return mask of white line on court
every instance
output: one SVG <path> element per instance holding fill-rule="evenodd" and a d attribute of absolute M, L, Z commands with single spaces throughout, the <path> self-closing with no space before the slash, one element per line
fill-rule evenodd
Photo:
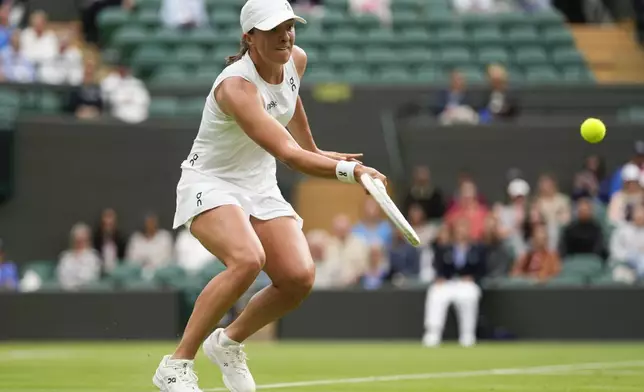
<path fill-rule="evenodd" d="M 332 379 L 272 384 L 258 385 L 256 389 L 280 389 L 335 385 L 403 381 L 435 379 L 476 377 L 498 375 L 517 375 L 546 374 L 552 372 L 562 372 L 588 370 L 592 370 L 615 369 L 633 367 L 644 367 L 644 361 L 625 361 L 623 362 L 608 362 L 584 363 L 518 368 L 494 369 L 471 371 L 451 372 L 429 373 L 398 375 L 365 377 L 360 378 Z M 212 389 L 205 389 L 204 392 L 211 392 L 228 391 L 224 388 L 216 388 Z"/>

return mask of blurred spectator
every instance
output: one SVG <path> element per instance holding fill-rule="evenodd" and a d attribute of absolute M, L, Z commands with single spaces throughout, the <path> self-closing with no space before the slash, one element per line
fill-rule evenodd
<path fill-rule="evenodd" d="M 30 27 L 25 29 L 22 33 L 21 39 L 22 43 L 22 51 L 26 58 L 38 65 L 45 63 L 54 59 L 59 51 L 59 43 L 56 34 L 48 28 L 48 17 L 46 13 L 42 11 L 36 11 L 30 15 Z"/>
<path fill-rule="evenodd" d="M 431 347 L 438 345 L 441 341 L 448 308 L 451 304 L 455 305 L 459 326 L 459 341 L 462 346 L 470 346 L 475 344 L 476 338 L 475 332 L 477 323 L 478 307 L 481 291 L 475 281 L 483 276 L 485 269 L 485 253 L 482 247 L 471 241 L 469 233 L 471 231 L 466 220 L 458 220 L 453 227 L 453 242 L 447 246 L 436 244 L 434 264 L 437 278 L 427 293 L 425 313 L 425 335 L 423 339 L 423 345 Z"/>
<path fill-rule="evenodd" d="M 635 164 L 626 164 L 622 170 L 623 189 L 613 194 L 608 205 L 608 218 L 610 223 L 617 226 L 631 220 L 632 210 L 634 206 L 644 202 L 644 191 L 639 183 L 641 174 L 640 170 Z"/>
<path fill-rule="evenodd" d="M 349 7 L 351 12 L 356 15 L 371 14 L 378 17 L 383 25 L 389 25 L 392 23 L 391 0 L 349 0 Z"/>
<path fill-rule="evenodd" d="M 87 43 L 98 44 L 99 42 L 99 30 L 97 24 L 97 20 L 98 16 L 105 8 L 121 6 L 125 10 L 129 11 L 133 9 L 135 4 L 135 0 L 80 0 L 80 8 L 83 30 L 83 34 Z"/>
<path fill-rule="evenodd" d="M 171 235 L 168 231 L 159 228 L 158 216 L 154 214 L 149 214 L 145 217 L 143 230 L 132 235 L 128 244 L 126 254 L 127 260 L 142 267 L 145 277 L 150 278 L 155 270 L 160 267 L 166 266 L 170 262 L 172 255 L 173 240 Z"/>
<path fill-rule="evenodd" d="M 481 122 L 488 122 L 494 119 L 503 118 L 514 118 L 519 112 L 518 100 L 513 92 L 508 89 L 508 77 L 507 72 L 503 66 L 494 64 L 489 66 L 487 74 L 489 83 L 489 89 L 485 97 L 487 97 L 480 114 L 480 118 Z"/>
<path fill-rule="evenodd" d="M 36 69 L 34 65 L 23 53 L 21 49 L 21 36 L 19 31 L 14 31 L 10 39 L 10 45 L 4 48 L 1 53 L 2 59 L 2 71 L 6 81 L 19 83 L 31 83 L 35 81 Z"/>
<path fill-rule="evenodd" d="M 341 284 L 341 271 L 338 264 L 333 262 L 327 257 L 329 238 L 328 234 L 322 230 L 311 230 L 306 236 L 312 258 L 316 266 L 315 280 L 314 285 L 314 289 L 323 289 L 335 287 Z"/>
<path fill-rule="evenodd" d="M 458 71 L 452 71 L 450 81 L 450 87 L 440 93 L 439 100 L 439 104 L 436 113 L 442 125 L 465 124 L 474 124 L 478 123 L 478 114 L 473 110 L 467 94 L 465 77 Z"/>
<path fill-rule="evenodd" d="M 362 288 L 369 290 L 373 290 L 381 288 L 386 281 L 389 275 L 389 270 L 390 270 L 383 245 L 375 242 L 370 244 L 368 255 L 368 264 L 367 269 L 360 278 L 360 284 Z"/>
<path fill-rule="evenodd" d="M 80 119 L 94 119 L 101 115 L 103 108 L 103 103 L 100 86 L 97 84 L 96 77 L 95 62 L 86 60 L 84 68 L 83 83 L 72 91 L 70 95 L 70 101 L 68 105 L 68 110 Z"/>
<path fill-rule="evenodd" d="M 460 198 L 459 193 L 462 186 L 466 183 L 475 183 L 473 177 L 468 172 L 465 171 L 458 173 L 457 186 L 452 196 L 447 204 L 447 210 L 453 208 L 457 203 Z M 476 198 L 478 202 L 484 206 L 488 205 L 486 198 L 481 194 L 477 192 Z"/>
<path fill-rule="evenodd" d="M 559 226 L 563 226 L 569 223 L 571 218 L 571 208 L 570 199 L 564 194 L 559 191 L 556 181 L 551 175 L 543 174 L 538 181 L 538 186 L 537 195 L 534 202 L 544 216 L 548 224 L 555 224 Z"/>
<path fill-rule="evenodd" d="M 428 244 L 425 245 L 421 248 L 417 248 L 409 244 L 400 232 L 396 230 L 392 246 L 389 252 L 389 259 L 391 275 L 397 282 L 401 282 L 406 278 L 414 279 L 418 278 L 420 273 L 420 261 L 421 249 L 427 248 Z"/>
<path fill-rule="evenodd" d="M 630 163 L 636 165 L 640 170 L 644 171 L 644 140 L 639 140 L 634 143 L 634 154 L 628 163 L 622 166 L 617 169 L 612 175 L 610 181 L 610 196 L 619 191 L 623 188 L 623 181 L 622 172 L 624 167 Z"/>
<path fill-rule="evenodd" d="M 447 248 L 451 240 L 451 229 L 448 224 L 444 224 L 439 227 L 436 239 L 432 242 L 428 248 L 429 249 L 428 256 L 426 256 L 425 252 L 421 252 L 420 267 L 420 281 L 429 283 L 435 280 L 436 276 L 435 261 L 437 259 L 443 258 Z"/>
<path fill-rule="evenodd" d="M 424 211 L 422 207 L 418 204 L 411 204 L 408 211 L 409 223 L 414 229 L 418 235 L 422 246 L 426 246 L 432 241 L 436 234 L 437 230 L 435 226 L 431 224 L 426 220 Z"/>
<path fill-rule="evenodd" d="M 547 11 L 552 9 L 552 0 L 518 0 L 517 2 L 520 7 L 525 11 L 530 12 Z"/>
<path fill-rule="evenodd" d="M 116 213 L 113 209 L 109 208 L 104 210 L 101 214 L 99 225 L 95 228 L 93 238 L 93 248 L 97 250 L 103 262 L 103 272 L 110 273 L 125 256 L 126 241 L 118 229 L 118 222 Z"/>
<path fill-rule="evenodd" d="M 56 85 L 79 85 L 83 79 L 83 56 L 80 50 L 72 45 L 72 33 L 67 31 L 60 39 L 60 44 L 56 55 L 50 60 L 42 64 L 39 70 L 39 78 L 42 83 Z"/>
<path fill-rule="evenodd" d="M 512 272 L 512 276 L 532 278 L 537 280 L 543 282 L 559 274 L 561 267 L 559 257 L 557 253 L 549 248 L 548 232 L 546 226 L 542 225 L 533 228 L 532 237 L 530 243 L 530 250 L 520 256 L 515 263 Z"/>
<path fill-rule="evenodd" d="M 374 199 L 369 196 L 365 201 L 362 220 L 355 225 L 353 229 L 353 233 L 365 239 L 366 242 L 370 244 L 375 242 L 383 244 L 387 248 L 391 247 L 393 233 L 392 228 L 388 220 L 383 219 L 380 207 Z"/>
<path fill-rule="evenodd" d="M 11 24 L 9 19 L 10 13 L 10 7 L 4 6 L 0 6 L 0 50 L 4 48 L 9 45 L 11 35 L 13 34 L 14 30 Z"/>
<path fill-rule="evenodd" d="M 577 218 L 573 221 L 565 228 L 561 237 L 560 251 L 560 255 L 564 257 L 577 254 L 595 254 L 603 258 L 607 257 L 606 256 L 605 242 L 601 225 L 593 218 L 593 203 L 590 198 L 580 199 L 577 203 Z"/>
<path fill-rule="evenodd" d="M 202 27 L 208 24 L 208 14 L 204 0 L 163 0 L 161 7 L 161 17 L 163 24 L 167 27 L 174 28 L 189 29 L 197 27 Z"/>
<path fill-rule="evenodd" d="M 207 264 L 216 260 L 215 256 L 207 250 L 197 238 L 193 236 L 191 232 L 187 229 L 182 229 L 177 236 L 175 246 L 175 252 L 177 264 L 187 272 L 193 274 L 195 274 L 202 270 Z"/>
<path fill-rule="evenodd" d="M 356 283 L 358 278 L 366 271 L 368 262 L 367 259 L 368 245 L 364 237 L 351 232 L 351 223 L 349 219 L 346 215 L 338 215 L 333 219 L 332 232 L 332 236 L 328 239 L 328 243 L 326 253 L 327 262 L 331 264 L 328 268 L 334 271 L 339 276 L 338 281 L 338 285 L 343 286 Z"/>
<path fill-rule="evenodd" d="M 446 216 L 446 222 L 453 226 L 457 221 L 466 220 L 470 231 L 471 240 L 478 241 L 482 238 L 484 231 L 485 223 L 488 213 L 488 209 L 477 200 L 477 189 L 474 183 L 470 181 L 466 181 L 461 184 L 459 191 L 459 197 L 456 203 L 451 207 Z"/>
<path fill-rule="evenodd" d="M 71 240 L 70 249 L 65 251 L 61 254 L 57 270 L 57 278 L 62 287 L 67 290 L 74 290 L 98 280 L 100 276 L 100 272 L 101 268 L 99 255 L 91 246 L 91 231 L 90 227 L 82 223 L 74 225 L 71 231 Z"/>
<path fill-rule="evenodd" d="M 294 6 L 296 13 L 301 14 L 308 14 L 317 17 L 323 16 L 324 13 L 323 2 L 322 0 L 288 0 Z"/>
<path fill-rule="evenodd" d="M 549 242 L 549 250 L 557 250 L 559 245 L 559 237 L 561 229 L 556 222 L 548 222 L 543 214 L 537 205 L 533 204 L 529 209 L 528 216 L 523 226 L 523 238 L 524 242 L 528 242 L 533 236 L 533 231 L 536 227 L 544 225 L 547 229 Z"/>
<path fill-rule="evenodd" d="M 103 99 L 109 106 L 111 115 L 116 118 L 127 123 L 139 123 L 148 119 L 150 100 L 150 95 L 144 83 L 140 80 L 133 76 L 127 66 L 121 64 L 102 81 L 101 88 Z"/>
<path fill-rule="evenodd" d="M 424 166 L 418 166 L 414 168 L 411 187 L 405 199 L 403 210 L 407 212 L 412 204 L 419 204 L 423 209 L 427 219 L 433 219 L 442 218 L 445 212 L 445 203 L 442 191 L 431 182 L 431 173 L 428 167 Z"/>
<path fill-rule="evenodd" d="M 462 13 L 490 13 L 495 11 L 495 0 L 452 0 L 453 7 L 457 12 Z"/>
<path fill-rule="evenodd" d="M 499 228 L 502 238 L 506 239 L 513 250 L 514 254 L 522 254 L 525 250 L 525 243 L 523 235 L 523 230 L 528 214 L 528 205 L 527 200 L 530 190 L 529 184 L 524 179 L 515 179 L 510 182 L 507 189 L 507 193 L 510 199 L 510 203 L 506 205 L 495 208 L 495 214 L 498 218 Z"/>
<path fill-rule="evenodd" d="M 606 180 L 606 168 L 604 160 L 599 155 L 591 155 L 586 157 L 582 170 L 576 174 L 574 180 L 572 198 L 576 200 L 581 197 L 589 196 L 601 200 L 605 200 L 607 191 L 608 183 Z"/>
<path fill-rule="evenodd" d="M 513 260 L 513 255 L 510 251 L 511 247 L 506 245 L 504 234 L 499 221 L 495 215 L 490 214 L 487 219 L 482 242 L 485 248 L 486 272 L 486 276 L 492 278 L 507 276 L 511 268 Z"/>
<path fill-rule="evenodd" d="M 5 291 L 13 291 L 17 289 L 19 284 L 19 275 L 17 266 L 14 262 L 7 260 L 5 254 L 3 244 L 4 246 L 3 242 L 0 238 L 0 292 Z"/>
<path fill-rule="evenodd" d="M 644 205 L 640 204 L 633 208 L 633 218 L 632 223 L 625 224 L 616 229 L 612 236 L 610 246 L 610 255 L 613 260 L 619 262 L 626 262 L 635 271 L 639 278 L 644 277 Z"/>

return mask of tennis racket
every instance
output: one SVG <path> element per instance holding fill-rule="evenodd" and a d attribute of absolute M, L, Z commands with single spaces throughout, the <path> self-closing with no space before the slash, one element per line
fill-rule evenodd
<path fill-rule="evenodd" d="M 366 189 L 380 206 L 385 213 L 410 244 L 416 247 L 420 245 L 420 240 L 417 234 L 391 199 L 388 194 L 385 186 L 381 180 L 372 178 L 371 176 L 365 173 L 361 175 L 360 180 Z"/>

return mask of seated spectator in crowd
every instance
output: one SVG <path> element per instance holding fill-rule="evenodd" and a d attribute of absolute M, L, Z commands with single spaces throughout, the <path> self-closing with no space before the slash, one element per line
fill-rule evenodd
<path fill-rule="evenodd" d="M 456 70 L 451 72 L 450 83 L 450 87 L 440 93 L 438 106 L 436 113 L 442 125 L 465 124 L 474 124 L 478 123 L 478 115 L 472 107 L 472 103 L 470 102 L 466 88 L 466 82 L 464 76 Z"/>
<path fill-rule="evenodd" d="M 622 172 L 623 188 L 619 191 L 613 194 L 610 200 L 607 213 L 610 223 L 616 226 L 623 224 L 631 220 L 633 206 L 644 203 L 644 191 L 640 183 L 640 170 L 635 164 L 628 164 L 623 167 Z"/>
<path fill-rule="evenodd" d="M 202 27 L 208 25 L 208 14 L 204 0 L 163 0 L 161 7 L 161 20 L 166 27 L 172 28 L 191 29 L 197 27 Z"/>
<path fill-rule="evenodd" d="M 39 79 L 42 83 L 56 85 L 71 85 L 76 86 L 82 83 L 83 77 L 83 56 L 80 50 L 72 45 L 72 33 L 68 32 L 60 38 L 60 45 L 56 54 L 52 59 L 42 64 L 39 70 Z"/>
<path fill-rule="evenodd" d="M 13 261 L 7 260 L 5 254 L 3 244 L 4 246 L 3 242 L 0 238 L 0 292 L 5 291 L 14 291 L 18 289 L 19 285 L 19 275 L 17 266 Z"/>
<path fill-rule="evenodd" d="M 607 257 L 606 256 L 605 242 L 602 227 L 593 217 L 593 203 L 590 198 L 580 199 L 577 203 L 577 217 L 563 231 L 560 241 L 560 255 L 564 257 L 577 254 L 595 254 L 603 258 Z"/>
<path fill-rule="evenodd" d="M 571 218 L 571 205 L 569 197 L 559 191 L 556 181 L 551 175 L 545 174 L 540 176 L 538 183 L 538 188 L 536 197 L 534 201 L 539 210 L 545 217 L 547 224 L 552 224 L 561 227 L 569 223 Z"/>
<path fill-rule="evenodd" d="M 387 248 L 391 247 L 393 231 L 389 221 L 383 218 L 380 207 L 374 199 L 368 196 L 365 201 L 362 220 L 355 225 L 353 229 L 353 233 L 363 238 L 369 244 L 374 242 L 383 244 Z"/>
<path fill-rule="evenodd" d="M 449 210 L 455 206 L 460 198 L 460 195 L 459 195 L 461 187 L 466 183 L 471 183 L 475 184 L 474 179 L 470 173 L 466 172 L 461 172 L 458 176 L 457 182 L 457 186 L 452 196 L 449 200 L 447 204 L 447 210 Z M 488 202 L 485 197 L 481 194 L 477 192 L 476 198 L 478 202 L 484 206 L 488 206 Z"/>
<path fill-rule="evenodd" d="M 552 5 L 552 0 L 518 0 L 517 2 L 520 7 L 525 11 L 530 12 L 535 12 L 551 10 L 553 6 Z"/>
<path fill-rule="evenodd" d="M 506 244 L 505 234 L 496 215 L 490 214 L 486 221 L 486 225 L 482 243 L 484 247 L 486 255 L 486 276 L 491 278 L 504 277 L 508 275 L 512 266 L 513 258 L 512 248 Z"/>
<path fill-rule="evenodd" d="M 90 227 L 82 223 L 78 223 L 71 229 L 71 240 L 70 249 L 63 252 L 60 257 L 56 272 L 58 280 L 64 290 L 75 290 L 94 282 L 100 278 L 101 268 L 101 262 L 98 253 L 91 246 L 91 231 Z"/>
<path fill-rule="evenodd" d="M 514 93 L 509 90 L 508 83 L 508 77 L 506 69 L 499 65 L 489 65 L 488 72 L 489 89 L 486 95 L 486 100 L 480 113 L 480 122 L 488 122 L 497 119 L 508 119 L 516 117 L 519 111 L 519 106 L 518 101 Z"/>
<path fill-rule="evenodd" d="M 640 279 L 644 277 L 644 205 L 640 204 L 633 207 L 633 218 L 631 223 L 627 223 L 617 228 L 612 236 L 610 244 L 610 256 L 614 261 L 627 263 L 635 272 Z"/>
<path fill-rule="evenodd" d="M 422 251 L 420 261 L 420 279 L 422 282 L 431 283 L 436 278 L 435 259 L 443 257 L 443 256 L 451 240 L 451 226 L 444 224 L 439 227 L 436 239 L 428 246 L 429 252 Z"/>
<path fill-rule="evenodd" d="M 392 23 L 391 0 L 349 0 L 349 9 L 353 14 L 358 15 L 370 14 L 378 17 L 383 25 L 389 25 Z"/>
<path fill-rule="evenodd" d="M 404 202 L 403 211 L 409 211 L 411 204 L 418 204 L 422 207 L 427 219 L 435 219 L 442 218 L 445 212 L 445 202 L 443 194 L 440 188 L 436 187 L 431 180 L 431 173 L 428 167 L 424 166 L 418 166 L 413 170 L 412 184 Z"/>
<path fill-rule="evenodd" d="M 30 15 L 30 26 L 23 31 L 21 36 L 22 48 L 22 52 L 27 59 L 39 66 L 54 59 L 59 51 L 59 43 L 56 35 L 48 26 L 48 17 L 46 13 L 42 11 L 36 11 Z"/>
<path fill-rule="evenodd" d="M 202 270 L 206 265 L 216 260 L 216 257 L 205 248 L 197 238 L 193 236 L 191 232 L 187 229 L 184 229 L 179 232 L 176 239 L 174 251 L 177 263 L 180 267 L 190 274 L 195 274 Z"/>
<path fill-rule="evenodd" d="M 99 225 L 95 228 L 93 238 L 93 248 L 97 250 L 102 261 L 103 272 L 108 274 L 115 269 L 118 265 L 125 257 L 126 241 L 118 229 L 117 213 L 112 208 L 107 208 L 101 214 Z"/>
<path fill-rule="evenodd" d="M 376 242 L 369 244 L 368 259 L 368 265 L 366 270 L 360 278 L 360 286 L 365 289 L 370 290 L 375 290 L 381 288 L 388 279 L 390 275 L 390 268 L 383 245 Z"/>
<path fill-rule="evenodd" d="M 510 199 L 510 203 L 506 205 L 496 207 L 495 212 L 503 238 L 505 238 L 515 254 L 520 254 L 524 252 L 526 246 L 523 235 L 523 230 L 528 214 L 528 205 L 527 201 L 530 191 L 530 186 L 524 179 L 513 179 L 508 186 L 507 192 Z"/>
<path fill-rule="evenodd" d="M 2 61 L 2 72 L 6 81 L 18 83 L 32 83 L 35 81 L 36 73 L 36 69 L 34 65 L 23 53 L 21 49 L 21 36 L 19 31 L 15 31 L 10 38 L 10 45 L 4 48 L 1 53 Z"/>
<path fill-rule="evenodd" d="M 323 16 L 324 13 L 323 2 L 322 0 L 288 0 L 293 6 L 297 14 L 308 14 L 316 17 Z"/>
<path fill-rule="evenodd" d="M 478 313 L 478 307 L 481 291 L 476 281 L 484 276 L 485 270 L 485 252 L 483 248 L 471 240 L 468 220 L 460 219 L 453 224 L 452 239 L 448 245 L 441 245 L 436 248 L 434 263 L 436 271 L 436 280 L 430 287 L 427 293 L 425 313 L 425 334 L 423 340 L 425 346 L 432 347 L 440 344 L 449 306 L 454 303 L 459 325 L 459 343 L 463 346 L 473 346 L 476 341 L 476 329 Z"/>
<path fill-rule="evenodd" d="M 519 257 L 514 264 L 511 275 L 515 277 L 525 277 L 535 279 L 540 282 L 544 282 L 559 274 L 561 267 L 558 253 L 549 248 L 548 231 L 545 225 L 541 225 L 534 228 L 530 245 L 530 249 Z"/>
<path fill-rule="evenodd" d="M 488 214 L 488 210 L 477 198 L 477 189 L 475 184 L 469 180 L 461 184 L 459 191 L 459 197 L 456 203 L 448 211 L 446 217 L 446 222 L 451 225 L 454 225 L 456 221 L 465 220 L 469 223 L 467 226 L 470 231 L 470 236 L 473 241 L 477 241 L 481 240 L 484 232 L 486 218 Z"/>
<path fill-rule="evenodd" d="M 104 102 L 108 104 L 112 116 L 122 121 L 129 123 L 139 123 L 145 121 L 149 116 L 150 97 L 149 93 L 144 83 L 140 80 L 133 76 L 127 66 L 121 64 L 102 81 L 101 86 L 101 90 Z"/>
<path fill-rule="evenodd" d="M 326 289 L 341 286 L 341 266 L 337 263 L 330 260 L 327 255 L 328 251 L 329 235 L 323 230 L 313 230 L 306 234 L 307 241 L 311 255 L 316 267 L 315 279 L 314 284 L 314 289 Z"/>
<path fill-rule="evenodd" d="M 604 160 L 599 155 L 590 155 L 585 159 L 583 169 L 576 174 L 574 179 L 572 196 L 573 200 L 577 200 L 578 198 L 590 196 L 591 197 L 601 201 L 607 201 L 608 183 L 606 180 L 606 169 Z"/>
<path fill-rule="evenodd" d="M 10 7 L 2 5 L 0 8 L 0 51 L 9 45 L 11 36 L 13 35 L 14 29 L 10 22 Z"/>
<path fill-rule="evenodd" d="M 412 226 L 418 235 L 421 242 L 421 246 L 425 246 L 429 244 L 434 238 L 436 236 L 437 228 L 426 220 L 424 211 L 419 204 L 411 204 L 407 213 L 410 225 Z"/>
<path fill-rule="evenodd" d="M 143 230 L 132 235 L 128 244 L 126 254 L 127 260 L 142 267 L 144 277 L 151 278 L 156 269 L 168 265 L 172 257 L 173 240 L 171 235 L 168 231 L 159 228 L 158 217 L 154 214 L 149 214 L 145 217 Z"/>
<path fill-rule="evenodd" d="M 611 175 L 610 180 L 610 184 L 609 197 L 612 197 L 613 194 L 623 189 L 623 177 L 622 175 L 624 167 L 629 164 L 633 164 L 639 168 L 644 173 L 644 140 L 639 140 L 634 143 L 634 151 L 633 155 L 629 161 L 625 165 L 621 166 Z"/>
<path fill-rule="evenodd" d="M 395 282 L 401 282 L 407 279 L 415 279 L 419 277 L 420 271 L 420 259 L 422 248 L 428 248 L 429 244 L 425 245 L 420 249 L 409 244 L 400 232 L 396 229 L 394 236 L 393 244 L 389 252 L 388 257 L 390 265 L 390 272 Z"/>
<path fill-rule="evenodd" d="M 70 99 L 68 105 L 68 110 L 80 119 L 95 119 L 101 115 L 104 106 L 100 87 L 97 83 L 95 65 L 94 61 L 86 61 L 84 69 L 83 83 L 72 91 L 70 95 Z"/>
<path fill-rule="evenodd" d="M 548 232 L 549 246 L 549 250 L 557 250 L 559 245 L 559 236 L 561 230 L 556 222 L 548 222 L 543 214 L 537 205 L 534 204 L 530 207 L 526 221 L 524 223 L 522 232 L 524 242 L 528 243 L 533 236 L 533 232 L 536 227 L 545 226 Z"/>
<path fill-rule="evenodd" d="M 349 219 L 346 215 L 338 215 L 333 219 L 332 228 L 332 234 L 328 241 L 326 252 L 326 257 L 331 269 L 339 276 L 338 281 L 338 286 L 345 286 L 355 284 L 360 276 L 366 271 L 368 262 L 367 260 L 368 246 L 366 239 L 362 236 L 351 231 L 351 223 Z"/>
<path fill-rule="evenodd" d="M 88 43 L 95 44 L 95 45 L 99 43 L 99 30 L 97 24 L 97 19 L 100 12 L 109 7 L 121 7 L 123 10 L 130 11 L 134 8 L 136 0 L 83 0 L 80 2 L 81 22 L 82 20 L 83 35 Z"/>

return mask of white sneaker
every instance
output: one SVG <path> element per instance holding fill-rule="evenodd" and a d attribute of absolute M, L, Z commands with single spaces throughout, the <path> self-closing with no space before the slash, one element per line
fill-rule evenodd
<path fill-rule="evenodd" d="M 223 376 L 223 381 L 226 387 L 232 392 L 256 392 L 256 387 L 255 382 L 250 372 L 246 363 L 247 358 L 243 348 L 244 346 L 240 344 L 224 347 L 219 342 L 220 336 L 224 329 L 217 329 L 206 339 L 203 345 L 204 352 L 211 361 L 219 366 Z"/>
<path fill-rule="evenodd" d="M 188 360 L 175 360 L 171 359 L 171 355 L 167 355 L 162 360 L 153 378 L 153 383 L 159 388 L 161 392 L 203 392 L 197 385 L 198 378 L 193 369 L 194 361 Z"/>

